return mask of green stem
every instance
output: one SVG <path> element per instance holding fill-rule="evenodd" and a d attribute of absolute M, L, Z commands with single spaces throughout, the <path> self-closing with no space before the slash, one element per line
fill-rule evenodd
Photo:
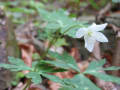
<path fill-rule="evenodd" d="M 46 50 L 42 56 L 41 55 L 40 60 L 43 60 L 44 58 L 47 54 L 52 45 L 57 41 L 59 37 L 59 30 L 58 31 L 56 34 L 57 36 L 58 34 L 58 37 L 52 39 L 49 44 Z M 36 71 L 38 65 L 39 65 L 38 63 L 35 67 L 34 71 Z"/>
<path fill-rule="evenodd" d="M 71 27 L 64 31 L 63 34 L 59 35 L 59 29 L 58 32 L 56 34 L 57 37 L 52 39 L 49 44 L 46 50 L 40 60 L 45 59 L 43 58 L 47 55 L 49 50 L 54 43 L 60 38 L 67 32 L 73 28 L 79 25 L 75 25 Z M 26 88 L 29 87 L 31 83 L 31 79 L 29 82 L 28 80 L 26 87 L 25 86 L 24 90 L 28 89 Z M 35 71 L 36 71 L 38 64 L 37 64 L 34 70 Z"/>
<path fill-rule="evenodd" d="M 44 59 L 44 58 L 47 54 L 52 45 L 58 40 L 60 35 L 59 36 L 59 31 L 60 31 L 59 29 L 56 33 L 56 37 L 57 35 L 56 39 L 54 36 L 53 38 L 50 42 L 45 52 L 41 58 Z"/>
<path fill-rule="evenodd" d="M 56 42 L 56 39 L 52 39 L 52 40 L 49 44 L 45 52 L 41 58 L 43 59 L 47 54 L 52 45 Z"/>
<path fill-rule="evenodd" d="M 44 58 L 53 44 L 66 33 L 67 32 L 73 28 L 80 25 L 77 25 L 79 24 L 75 25 L 69 28 L 62 33 L 64 34 L 63 35 L 61 34 L 60 36 L 59 33 L 59 29 L 56 35 L 58 35 L 55 39 L 53 38 L 48 47 L 46 51 L 43 55 L 42 58 Z"/>

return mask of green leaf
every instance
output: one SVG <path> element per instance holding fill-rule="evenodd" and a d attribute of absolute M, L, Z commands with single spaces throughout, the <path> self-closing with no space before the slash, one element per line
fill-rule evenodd
<path fill-rule="evenodd" d="M 39 30 L 37 32 L 37 39 L 40 40 L 46 40 L 48 36 L 47 32 Z"/>
<path fill-rule="evenodd" d="M 38 61 L 33 61 L 32 64 L 32 69 L 36 69 L 35 68 L 38 63 Z"/>
<path fill-rule="evenodd" d="M 65 86 L 59 89 L 60 90 L 84 90 L 82 89 L 76 88 L 72 88 L 68 86 L 69 87 Z M 89 89 L 88 88 L 88 90 L 89 90 Z"/>
<path fill-rule="evenodd" d="M 23 60 L 16 58 L 12 57 L 8 57 L 8 62 L 9 60 L 10 64 L 0 64 L 0 67 L 2 67 L 6 69 L 10 69 L 11 71 L 15 71 L 28 70 L 33 70 L 31 68 L 26 65 L 23 61 Z"/>
<path fill-rule="evenodd" d="M 116 3 L 120 3 L 120 0 L 112 0 L 112 2 Z"/>
<path fill-rule="evenodd" d="M 104 58 L 103 60 L 95 61 L 91 62 L 89 66 L 84 73 L 89 73 L 96 72 L 104 70 L 108 71 L 109 70 L 119 70 L 120 68 L 120 67 L 113 66 L 111 67 L 104 68 L 102 67 L 105 63 L 106 62 Z"/>
<path fill-rule="evenodd" d="M 107 70 L 119 70 L 120 68 L 120 67 L 114 67 L 116 66 L 106 68 L 102 68 L 102 67 L 105 63 L 105 59 L 98 61 L 94 61 L 90 63 L 89 67 L 87 69 L 84 73 L 85 74 L 90 74 L 105 81 L 108 81 L 120 84 L 119 80 L 120 82 L 120 78 L 109 75 L 103 73 L 100 71 Z"/>
<path fill-rule="evenodd" d="M 57 67 L 67 69 L 71 68 L 67 65 L 65 64 L 67 63 L 60 61 L 62 60 L 57 60 L 53 61 L 47 60 L 48 61 L 43 60 L 42 62 L 41 60 L 41 63 L 45 63 L 50 64 Z"/>
<path fill-rule="evenodd" d="M 77 21 L 75 21 L 65 14 L 66 12 L 62 9 L 56 10 L 58 11 L 49 12 L 43 9 L 40 9 L 38 10 L 40 15 L 41 15 L 41 17 L 44 21 L 48 22 L 48 25 L 44 28 L 47 28 L 45 30 L 51 33 L 53 33 L 54 30 L 54 33 L 57 29 L 58 31 L 58 28 L 61 28 L 61 31 L 60 31 L 63 35 L 65 33 L 67 35 L 73 37 L 75 37 L 75 34 L 78 29 L 82 26 L 86 26 L 84 24 Z"/>
<path fill-rule="evenodd" d="M 48 62 L 54 65 L 60 67 L 64 67 L 62 68 L 66 69 L 70 68 L 76 70 L 77 72 L 81 72 L 80 71 L 79 67 L 78 67 L 76 62 L 74 58 L 65 52 L 61 55 L 55 52 L 48 51 L 50 52 L 48 52 L 51 57 L 56 59 L 56 61 L 50 61 Z"/>
<path fill-rule="evenodd" d="M 54 82 L 58 83 L 63 84 L 62 78 L 61 80 L 59 77 L 58 77 L 54 75 L 50 75 L 48 74 L 42 73 L 42 77 L 43 76 Z"/>
<path fill-rule="evenodd" d="M 107 71 L 110 70 L 120 70 L 120 67 L 113 66 L 111 67 L 104 68 L 102 69 Z"/>
<path fill-rule="evenodd" d="M 81 25 L 76 23 L 72 23 L 70 24 L 69 24 L 65 26 L 61 29 L 61 33 L 65 35 L 67 35 L 73 38 L 76 38 L 76 36 L 75 36 L 77 31 L 77 29 L 78 31 L 81 26 Z"/>
<path fill-rule="evenodd" d="M 27 0 L 26 3 L 26 5 L 28 5 L 37 9 L 38 8 L 44 8 L 45 7 L 43 3 L 37 1 L 37 2 L 33 0 L 30 0 L 29 4 Z M 24 1 L 24 3 L 25 3 L 25 2 Z"/>
<path fill-rule="evenodd" d="M 64 71 L 67 71 L 65 69 L 57 68 L 49 65 L 45 63 L 42 63 L 42 62 L 37 62 L 36 60 L 35 62 L 32 62 L 32 68 L 33 70 L 36 68 L 36 71 L 38 71 L 38 72 L 40 71 L 40 72 L 43 72 L 43 73 L 56 73 L 56 72 L 64 72 Z M 36 68 L 36 65 L 38 64 L 37 68 Z M 38 63 L 39 63 L 39 64 Z"/>
<path fill-rule="evenodd" d="M 55 22 L 50 22 L 49 24 L 49 21 L 45 28 L 45 31 L 49 33 L 51 30 L 52 33 L 56 32 L 56 29 L 57 31 L 60 27 L 59 23 Z"/>
<path fill-rule="evenodd" d="M 18 85 L 19 82 L 21 78 L 23 78 L 25 76 L 24 73 L 20 72 L 19 72 L 15 73 L 15 74 L 13 78 L 11 84 L 14 86 Z"/>
<path fill-rule="evenodd" d="M 32 56 L 32 58 L 36 60 L 40 59 L 40 55 L 38 53 L 34 53 Z"/>
<path fill-rule="evenodd" d="M 75 75 L 75 77 L 73 77 L 70 81 L 69 79 L 67 83 L 71 84 L 70 86 L 69 84 L 69 88 L 67 85 L 60 89 L 61 90 L 66 90 L 64 89 L 69 90 L 102 90 L 100 89 L 86 77 L 82 74 L 77 74 L 79 75 Z"/>
<path fill-rule="evenodd" d="M 9 6 L 9 5 L 16 6 L 17 6 L 19 2 L 17 1 L 12 2 L 8 1 L 6 2 L 0 2 L 0 5 Z"/>
<path fill-rule="evenodd" d="M 21 78 L 23 78 L 25 75 L 21 72 L 17 72 L 16 77 L 16 79 Z"/>
<path fill-rule="evenodd" d="M 26 75 L 27 78 L 31 78 L 33 83 L 36 84 L 40 84 L 42 81 L 42 79 L 39 73 L 37 72 L 30 72 L 27 74 Z"/>
<path fill-rule="evenodd" d="M 96 61 L 92 61 L 84 73 L 96 72 L 103 69 L 102 68 L 102 67 L 105 63 L 106 62 L 105 59 L 101 59 L 103 60 Z"/>
<path fill-rule="evenodd" d="M 63 46 L 67 46 L 68 44 L 64 38 L 59 38 L 61 39 L 58 39 L 54 45 L 57 47 Z"/>
<path fill-rule="evenodd" d="M 95 76 L 96 77 L 105 81 L 112 82 L 120 84 L 120 78 L 113 76 L 102 73 L 98 72 L 94 72 L 92 73 L 88 73 Z"/>
<path fill-rule="evenodd" d="M 96 0 L 89 0 L 89 1 L 93 8 L 98 9 L 99 9 L 99 7 L 95 1 Z"/>
<path fill-rule="evenodd" d="M 21 8 L 16 8 L 18 7 L 14 8 L 8 8 L 7 11 L 14 12 L 18 12 L 28 14 L 34 14 L 35 13 L 33 9 Z"/>

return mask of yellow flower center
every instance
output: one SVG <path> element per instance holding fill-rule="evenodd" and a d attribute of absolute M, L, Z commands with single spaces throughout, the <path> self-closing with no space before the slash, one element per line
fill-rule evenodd
<path fill-rule="evenodd" d="M 88 36 L 92 36 L 92 31 L 88 31 L 87 34 Z"/>

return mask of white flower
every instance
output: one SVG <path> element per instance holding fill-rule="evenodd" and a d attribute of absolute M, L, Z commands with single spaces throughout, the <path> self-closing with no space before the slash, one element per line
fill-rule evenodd
<path fill-rule="evenodd" d="M 86 28 L 80 28 L 76 33 L 76 38 L 80 38 L 84 36 L 85 44 L 85 48 L 89 49 L 87 50 L 91 52 L 92 52 L 92 51 L 94 47 L 95 42 L 96 40 L 100 42 L 108 42 L 108 38 L 107 40 L 106 36 L 103 36 L 105 35 L 98 31 L 102 31 L 106 28 L 107 24 L 108 23 L 97 25 L 94 23 L 92 25 Z"/>

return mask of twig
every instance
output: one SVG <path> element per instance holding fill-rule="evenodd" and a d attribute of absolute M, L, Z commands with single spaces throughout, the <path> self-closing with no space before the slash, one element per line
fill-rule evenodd
<path fill-rule="evenodd" d="M 101 20 L 105 18 L 105 14 L 110 10 L 112 6 L 111 2 L 109 3 L 103 8 L 102 8 L 96 17 L 96 22 L 100 22 Z"/>
<path fill-rule="evenodd" d="M 116 17 L 110 16 L 106 16 L 106 18 L 114 19 L 118 19 L 116 20 L 120 19 L 120 17 Z"/>
<path fill-rule="evenodd" d="M 113 62 L 112 62 L 114 66 L 119 66 L 120 64 L 119 59 L 120 61 L 120 28 L 113 26 L 114 31 L 117 31 L 117 35 L 116 39 L 117 37 L 115 44 L 116 42 L 116 46 L 113 59 Z M 116 76 L 118 76 L 119 72 L 117 71 L 113 71 L 112 74 Z"/>
<path fill-rule="evenodd" d="M 95 59 L 100 60 L 101 58 L 100 47 L 100 43 L 98 42 L 96 42 L 95 45 L 93 52 L 93 57 L 94 55 Z"/>
<path fill-rule="evenodd" d="M 115 31 L 113 32 L 117 32 L 120 31 L 120 27 L 117 27 L 117 26 L 113 24 L 109 24 L 109 27 L 113 28 L 111 29 Z"/>

